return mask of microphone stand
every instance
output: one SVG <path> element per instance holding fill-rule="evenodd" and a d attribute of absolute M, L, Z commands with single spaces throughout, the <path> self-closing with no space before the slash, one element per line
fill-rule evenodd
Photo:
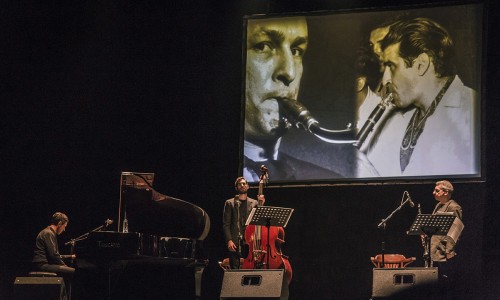
<path fill-rule="evenodd" d="M 104 225 L 102 225 L 84 234 L 65 243 L 65 246 L 71 244 L 72 250 L 73 252 L 73 248 L 76 243 L 77 242 L 85 239 L 88 238 L 89 234 L 92 232 L 100 231 L 101 230 L 105 228 L 107 228 L 108 225 L 112 224 L 113 221 L 111 220 L 107 220 Z"/>
<path fill-rule="evenodd" d="M 406 203 L 410 201 L 410 197 L 407 197 L 405 201 L 401 202 L 401 204 L 394 210 L 384 219 L 382 219 L 380 223 L 376 226 L 379 228 L 383 228 L 384 231 L 382 244 L 381 248 L 382 262 L 382 267 L 385 267 L 385 237 L 386 233 L 385 231 L 387 222 L 392 218 L 394 214 L 400 210 Z"/>
<path fill-rule="evenodd" d="M 398 211 L 408 202 L 409 202 L 409 200 L 408 198 L 398 206 L 394 211 L 390 213 L 390 215 L 381 221 L 377 226 L 379 228 L 385 227 L 385 225 L 390 218 Z"/>

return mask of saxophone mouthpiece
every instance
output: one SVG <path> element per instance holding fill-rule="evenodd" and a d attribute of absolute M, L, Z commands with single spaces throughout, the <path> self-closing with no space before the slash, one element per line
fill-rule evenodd
<path fill-rule="evenodd" d="M 280 102 L 280 107 L 284 109 L 284 114 L 289 122 L 295 127 L 301 129 L 308 131 L 311 125 L 315 123 L 318 123 L 306 107 L 298 101 L 286 98 L 282 98 Z"/>

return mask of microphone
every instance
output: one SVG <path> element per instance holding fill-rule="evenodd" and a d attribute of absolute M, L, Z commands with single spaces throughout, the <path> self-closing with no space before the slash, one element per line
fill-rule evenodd
<path fill-rule="evenodd" d="M 407 192 L 409 191 L 405 191 L 406 195 L 407 195 L 407 199 L 409 203 L 410 206 L 413 207 L 415 206 L 415 204 L 412 200 L 409 193 Z"/>
<path fill-rule="evenodd" d="M 105 227 L 109 226 L 109 225 L 113 224 L 114 221 L 111 219 L 107 219 L 105 222 Z"/>

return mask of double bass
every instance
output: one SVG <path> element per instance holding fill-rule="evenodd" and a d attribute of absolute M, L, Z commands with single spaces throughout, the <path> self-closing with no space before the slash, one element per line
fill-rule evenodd
<path fill-rule="evenodd" d="M 287 257 L 281 252 L 281 246 L 285 241 L 285 233 L 283 227 L 255 225 L 248 225 L 245 231 L 245 240 L 248 247 L 248 255 L 244 260 L 242 267 L 242 269 L 284 269 L 287 283 L 290 284 L 292 277 L 292 269 Z M 259 182 L 258 196 L 263 195 L 263 189 L 266 184 L 269 177 L 267 167 L 263 165 L 261 168 L 261 174 Z M 259 206 L 263 205 L 262 199 L 259 199 Z"/>

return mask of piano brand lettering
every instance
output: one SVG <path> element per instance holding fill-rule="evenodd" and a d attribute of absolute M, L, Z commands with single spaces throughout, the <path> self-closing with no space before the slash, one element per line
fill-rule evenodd
<path fill-rule="evenodd" d="M 98 248 L 120 248 L 120 243 L 118 242 L 107 242 L 97 241 L 97 244 Z"/>

